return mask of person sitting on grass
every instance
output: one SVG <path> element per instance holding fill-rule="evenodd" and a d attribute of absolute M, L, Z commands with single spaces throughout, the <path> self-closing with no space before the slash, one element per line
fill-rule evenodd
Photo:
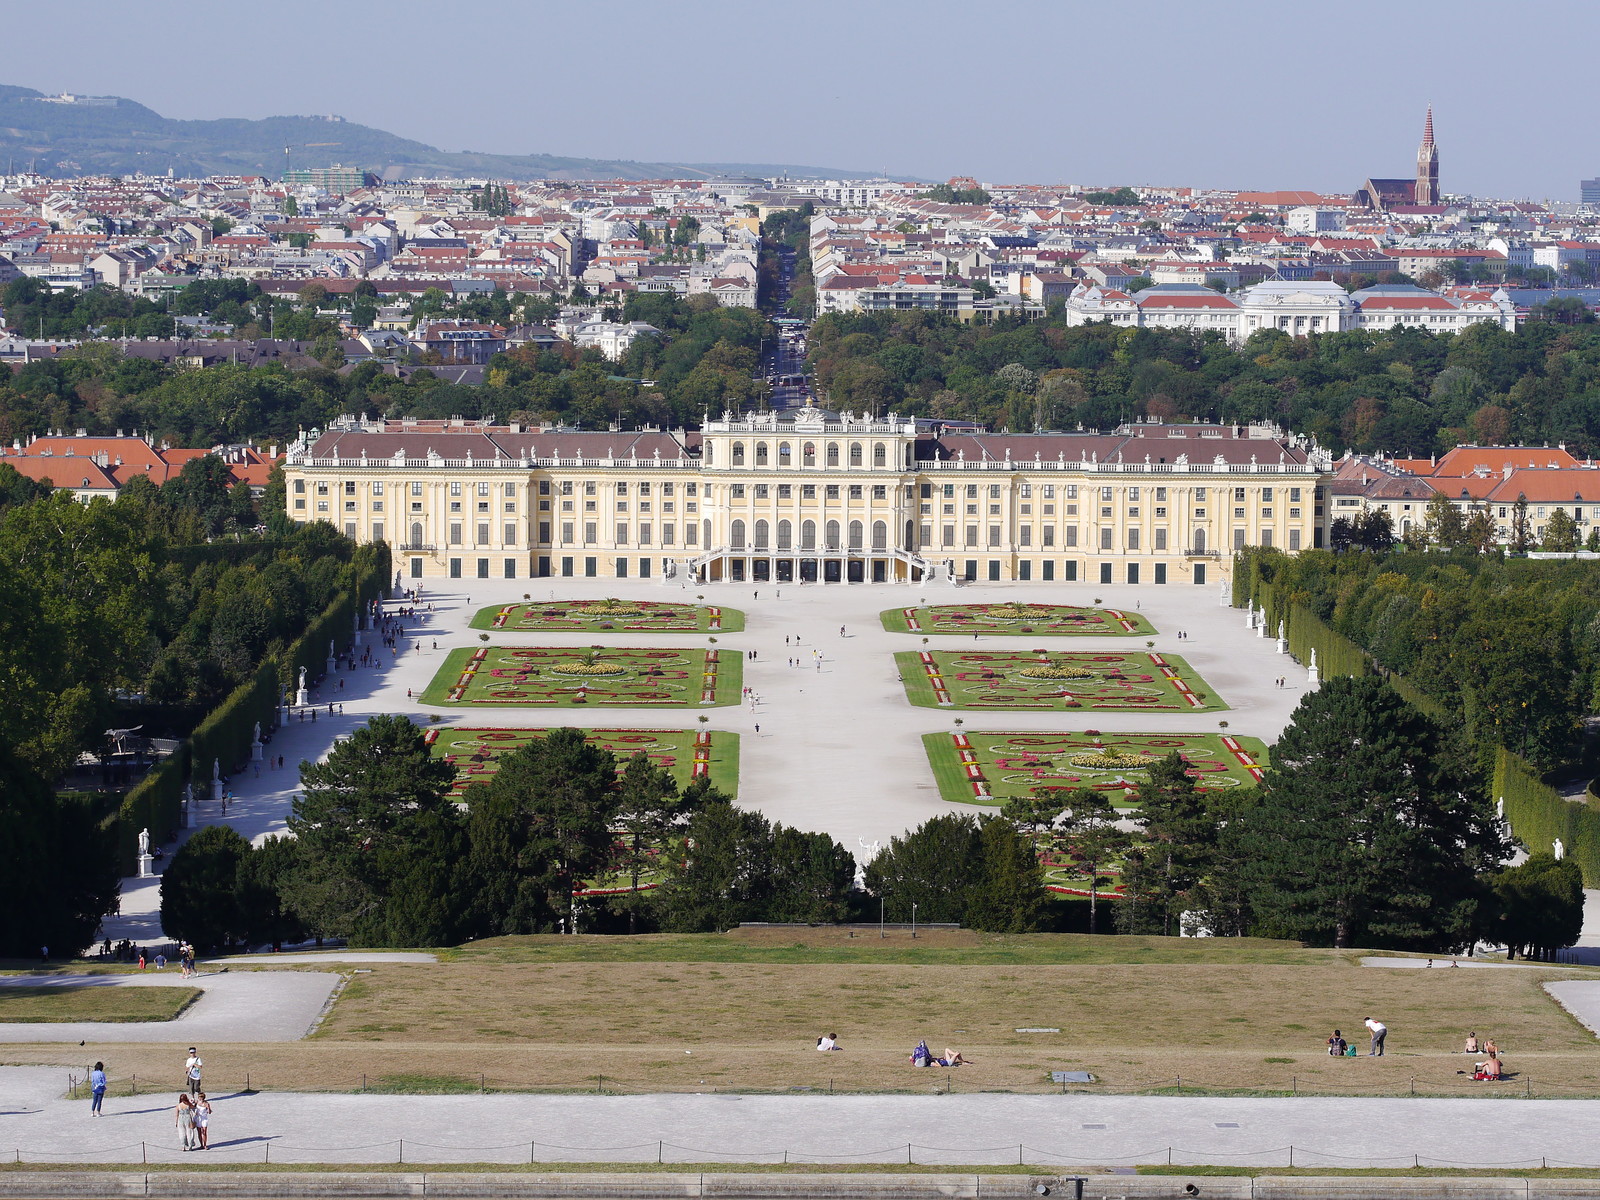
<path fill-rule="evenodd" d="M 1484 1062 L 1477 1064 L 1474 1079 L 1488 1081 L 1503 1081 L 1503 1063 L 1496 1054 L 1491 1054 Z"/>
<path fill-rule="evenodd" d="M 1336 1029 L 1327 1041 L 1328 1051 L 1329 1056 L 1344 1056 L 1347 1047 L 1347 1043 L 1340 1030 Z"/>
<path fill-rule="evenodd" d="M 839 1050 L 836 1039 L 837 1035 L 834 1033 L 828 1033 L 818 1038 L 817 1042 L 816 1049 L 823 1052 Z"/>
<path fill-rule="evenodd" d="M 915 1067 L 926 1067 L 931 1065 L 933 1061 L 931 1053 L 924 1039 L 915 1046 L 910 1058 L 911 1064 Z"/>
<path fill-rule="evenodd" d="M 1463 1053 L 1470 1054 L 1476 1054 L 1480 1052 L 1479 1043 L 1475 1032 L 1469 1032 L 1466 1038 Z"/>

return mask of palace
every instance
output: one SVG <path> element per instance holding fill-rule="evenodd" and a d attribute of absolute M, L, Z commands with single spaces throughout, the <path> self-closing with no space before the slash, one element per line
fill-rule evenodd
<path fill-rule="evenodd" d="M 911 582 L 943 579 L 1204 585 L 1222 580 L 1235 548 L 1271 544 L 1292 552 L 1322 544 L 1327 455 L 1311 442 L 1267 426 L 1137 423 L 1109 432 L 993 434 L 901 418 L 839 413 L 808 407 L 707 420 L 702 430 L 575 431 L 472 422 L 343 420 L 327 431 L 311 431 L 291 447 L 284 462 L 289 517 L 297 521 L 327 520 L 358 541 L 389 541 L 399 572 L 414 579 L 566 577 L 692 579 L 697 582 Z"/>

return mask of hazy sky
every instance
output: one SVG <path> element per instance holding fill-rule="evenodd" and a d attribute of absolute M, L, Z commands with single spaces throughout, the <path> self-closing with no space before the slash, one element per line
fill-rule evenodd
<path fill-rule="evenodd" d="M 1313 6 L 1251 0 L 787 0 L 481 0 L 474 4 L 405 0 L 276 0 L 252 5 L 60 0 L 10 7 L 0 83 L 127 96 L 170 116 L 196 118 L 330 112 L 448 149 L 691 162 L 782 162 L 942 178 L 965 173 L 983 180 L 1352 190 L 1368 175 L 1409 176 L 1427 102 L 1433 102 L 1445 191 L 1576 200 L 1578 179 L 1600 175 L 1594 66 L 1584 57 L 1600 30 L 1597 0 L 1350 0 Z"/>

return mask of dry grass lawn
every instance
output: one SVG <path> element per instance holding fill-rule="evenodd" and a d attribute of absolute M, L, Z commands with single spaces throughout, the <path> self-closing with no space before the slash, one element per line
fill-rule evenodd
<path fill-rule="evenodd" d="M 106 987 L 7 986 L 0 989 L 0 1022 L 59 1023 L 87 1021 L 100 1022 L 140 1022 L 173 1020 L 200 995 L 198 989 L 177 987 L 144 988 Z"/>
<path fill-rule="evenodd" d="M 208 1079 L 219 1091 L 244 1084 L 279 1089 L 379 1087 L 409 1090 L 487 1088 L 596 1088 L 611 1090 L 834 1089 L 844 1091 L 1049 1090 L 1052 1069 L 1092 1070 L 1106 1091 L 1146 1091 L 1173 1086 L 1329 1093 L 1576 1094 L 1600 1092 L 1600 1044 L 1538 986 L 1548 978 L 1600 978 L 1568 968 L 1409 971 L 1362 968 L 1355 954 L 1256 941 L 981 935 L 965 931 L 929 931 L 912 943 L 907 934 L 783 929 L 698 937 L 501 939 L 469 946 L 432 965 L 375 965 L 352 979 L 314 1039 L 300 1044 L 209 1047 Z M 1473 1084 L 1457 1073 L 1471 1061 L 1457 1051 L 1468 1028 L 1496 1037 L 1515 1080 L 1503 1085 Z M 1370 1013 L 1390 1024 L 1390 1051 L 1384 1059 L 1332 1060 L 1322 1047 L 1335 1026 L 1353 1036 Z M 118 1078 L 171 1074 L 170 1048 L 131 1046 L 103 1051 Z M 976 1065 L 952 1071 L 910 1069 L 906 1058 L 917 1039 L 961 1049 Z M 79 1048 L 13 1046 L 0 1051 L 9 1062 L 77 1062 Z M 821 1032 L 837 1032 L 845 1052 L 820 1056 L 812 1047 Z M 1018 1034 L 1018 1027 L 1056 1027 L 1060 1033 Z"/>

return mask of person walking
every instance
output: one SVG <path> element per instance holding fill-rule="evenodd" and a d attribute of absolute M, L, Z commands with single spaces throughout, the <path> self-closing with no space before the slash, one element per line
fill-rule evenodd
<path fill-rule="evenodd" d="M 184 1151 L 193 1150 L 195 1141 L 195 1113 L 193 1103 L 187 1093 L 180 1093 L 174 1112 L 174 1119 Z"/>
<path fill-rule="evenodd" d="M 1371 1033 L 1369 1056 L 1383 1056 L 1385 1039 L 1388 1031 L 1386 1025 L 1368 1016 L 1363 1023 Z"/>
<path fill-rule="evenodd" d="M 198 1094 L 201 1089 L 203 1063 L 195 1047 L 191 1046 L 188 1050 L 188 1056 L 185 1063 L 185 1085 L 191 1094 Z"/>
<path fill-rule="evenodd" d="M 208 1138 L 209 1124 L 212 1113 L 212 1108 L 204 1092 L 198 1092 L 194 1105 L 194 1120 L 199 1150 L 205 1150 L 209 1148 Z"/>
<path fill-rule="evenodd" d="M 91 1108 L 91 1117 L 102 1117 L 102 1106 L 107 1087 L 107 1080 L 103 1062 L 97 1061 L 89 1072 L 88 1081 L 90 1086 L 92 1103 Z"/>

